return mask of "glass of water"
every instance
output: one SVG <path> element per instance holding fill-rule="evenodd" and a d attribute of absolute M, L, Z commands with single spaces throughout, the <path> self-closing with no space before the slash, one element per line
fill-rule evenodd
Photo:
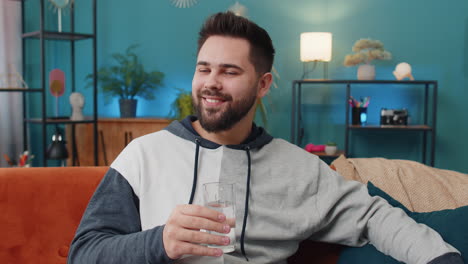
<path fill-rule="evenodd" d="M 235 233 L 235 218 L 236 220 L 235 211 L 235 203 L 234 184 L 230 183 L 213 182 L 211 183 L 207 183 L 203 185 L 204 205 L 209 208 L 217 211 L 223 213 L 226 217 L 226 223 L 230 225 L 231 228 L 229 234 L 226 234 L 230 239 L 229 245 L 219 246 L 221 245 L 208 245 L 209 247 L 218 248 L 222 249 L 224 253 L 234 252 L 235 248 L 235 244 L 236 240 Z M 226 236 L 225 234 L 212 231 L 208 231 L 208 233 L 217 235 Z"/>

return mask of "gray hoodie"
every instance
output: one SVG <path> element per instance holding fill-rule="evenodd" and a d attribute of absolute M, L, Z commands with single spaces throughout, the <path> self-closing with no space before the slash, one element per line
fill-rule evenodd
<path fill-rule="evenodd" d="M 261 128 L 254 126 L 251 134 L 243 145 L 220 145 L 201 138 L 190 125 L 196 117 L 189 117 L 181 122 L 175 121 L 165 130 L 153 133 L 136 139 L 130 143 L 112 164 L 88 205 L 70 249 L 69 264 L 87 263 L 248 263 L 286 263 L 287 258 L 295 253 L 301 241 L 307 239 L 353 246 L 362 246 L 369 242 L 382 252 L 406 263 L 463 263 L 459 255 L 450 261 L 457 250 L 443 241 L 439 234 L 426 226 L 415 222 L 401 210 L 391 207 L 384 199 L 369 196 L 363 184 L 345 180 L 317 157 L 281 139 L 274 139 Z M 162 234 L 165 222 L 176 205 L 185 203 L 202 204 L 201 186 L 205 183 L 214 181 L 230 182 L 235 184 L 236 198 L 236 251 L 218 258 L 210 257 L 187 256 L 175 261 L 168 258 L 163 245 Z"/>

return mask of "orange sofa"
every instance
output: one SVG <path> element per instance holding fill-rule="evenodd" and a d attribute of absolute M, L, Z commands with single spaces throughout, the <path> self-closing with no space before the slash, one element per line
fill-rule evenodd
<path fill-rule="evenodd" d="M 52 167 L 48 168 L 0 168 L 0 264 L 59 264 L 66 263 L 69 247 L 87 204 L 95 189 L 107 170 L 107 167 Z M 314 263 L 329 264 L 337 262 L 340 250 L 340 246 L 307 241 L 302 243 L 297 253 L 289 259 L 288 263 Z"/>

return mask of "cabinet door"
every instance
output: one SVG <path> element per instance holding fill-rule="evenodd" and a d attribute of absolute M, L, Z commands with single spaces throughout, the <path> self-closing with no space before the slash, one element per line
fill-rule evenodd
<path fill-rule="evenodd" d="M 144 135 L 164 129 L 171 121 L 166 119 L 155 119 L 147 118 L 143 119 L 137 118 L 106 118 L 98 120 L 98 165 L 103 166 L 109 166 L 131 140 Z M 75 127 L 76 157 L 77 165 L 82 166 L 94 166 L 93 150 L 94 152 L 93 129 L 92 124 L 77 124 Z M 70 156 L 66 163 L 70 166 L 73 165 L 72 154 L 72 125 L 68 125 L 66 129 L 67 141 L 67 146 Z"/>
<path fill-rule="evenodd" d="M 171 122 L 168 120 L 159 120 L 143 119 L 138 120 L 133 120 L 135 121 L 130 120 L 127 122 L 121 122 L 120 128 L 123 133 L 124 143 L 128 144 L 132 140 L 138 137 L 158 131 L 163 129 Z"/>
<path fill-rule="evenodd" d="M 94 166 L 94 147 L 93 128 L 93 124 L 67 124 L 65 129 L 66 135 L 66 146 L 68 151 L 69 157 L 67 160 L 67 165 L 70 166 Z M 101 158 L 99 154 L 101 150 L 98 143 L 98 161 L 100 157 Z M 74 141 L 72 132 L 74 128 L 75 132 Z M 73 153 L 73 145 L 75 145 L 75 153 Z M 75 164 L 73 161 L 73 157 L 75 157 Z M 100 161 L 99 165 L 103 165 Z"/>
<path fill-rule="evenodd" d="M 112 162 L 124 148 L 126 145 L 125 137 L 124 136 L 125 134 L 123 130 L 126 125 L 120 122 L 116 122 L 111 120 L 107 120 L 103 121 L 99 120 L 98 124 L 98 128 L 99 154 L 99 165 L 109 166 Z"/>

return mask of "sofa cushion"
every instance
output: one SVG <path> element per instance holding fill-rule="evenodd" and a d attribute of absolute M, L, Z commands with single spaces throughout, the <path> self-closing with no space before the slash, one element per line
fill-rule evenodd
<path fill-rule="evenodd" d="M 443 238 L 447 242 L 459 250 L 462 254 L 463 261 L 468 264 L 468 206 L 458 207 L 460 208 L 423 213 L 411 212 L 399 202 L 370 182 L 368 182 L 368 190 L 370 195 L 375 196 L 380 196 L 389 202 L 392 206 L 400 208 L 406 212 L 409 216 L 419 223 L 423 223 L 437 231 Z M 368 244 L 363 247 L 358 248 L 348 247 L 342 250 L 338 264 L 369 263 L 380 263 L 391 264 L 400 262 L 378 251 L 373 245 Z"/>

